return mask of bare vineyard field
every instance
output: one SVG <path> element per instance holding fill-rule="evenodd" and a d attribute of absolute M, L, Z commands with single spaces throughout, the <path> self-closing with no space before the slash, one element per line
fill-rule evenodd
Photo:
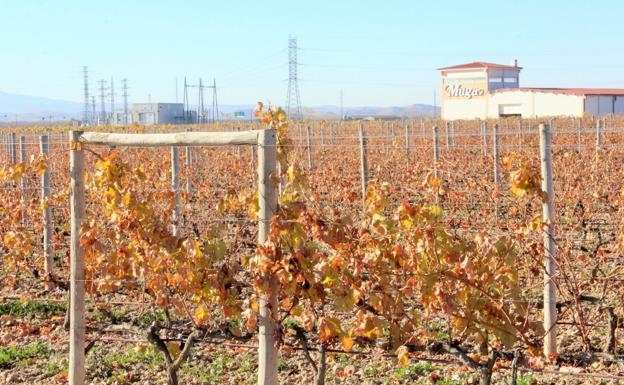
<path fill-rule="evenodd" d="M 86 249 L 86 379 L 91 384 L 166 384 L 168 360 L 189 354 L 177 372 L 180 384 L 252 384 L 257 382 L 258 356 L 257 301 L 269 291 L 262 277 L 274 274 L 278 282 L 279 308 L 275 311 L 280 351 L 278 370 L 280 383 L 314 383 L 322 369 L 327 384 L 453 384 L 478 383 L 484 368 L 491 371 L 493 384 L 511 383 L 512 367 L 518 370 L 518 384 L 624 384 L 624 338 L 621 331 L 624 314 L 624 265 L 622 257 L 622 202 L 624 195 L 624 119 L 609 117 L 598 123 L 590 118 L 550 120 L 552 158 L 557 311 L 557 354 L 542 357 L 544 264 L 540 152 L 539 121 L 488 121 L 485 136 L 481 121 L 291 122 L 278 145 L 279 174 L 271 178 L 279 190 L 278 211 L 271 228 L 272 247 L 258 247 L 258 149 L 247 146 L 178 148 L 178 190 L 172 188 L 171 148 L 85 146 L 86 206 L 81 245 Z M 68 374 L 69 335 L 64 326 L 70 266 L 70 151 L 78 148 L 68 139 L 67 128 L 5 128 L 0 153 L 0 222 L 0 282 L 0 382 L 38 384 L 66 383 Z M 263 128 L 261 123 L 223 123 L 210 126 L 93 128 L 125 132 L 240 131 Z M 48 277 L 43 241 L 45 207 L 50 208 L 51 248 Z M 43 171 L 51 178 L 48 199 L 41 201 Z M 41 158 L 40 135 L 48 135 L 49 154 Z M 362 148 L 365 152 L 367 193 L 362 191 Z M 438 161 L 434 161 L 434 125 L 438 133 Z M 360 128 L 367 139 L 363 148 Z M 493 155 L 498 140 L 498 159 Z"/>

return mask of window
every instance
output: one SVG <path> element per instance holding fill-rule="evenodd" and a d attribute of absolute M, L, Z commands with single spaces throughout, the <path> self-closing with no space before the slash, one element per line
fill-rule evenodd
<path fill-rule="evenodd" d="M 490 83 L 499 83 L 503 82 L 503 78 L 501 77 L 490 77 L 489 80 Z"/>
<path fill-rule="evenodd" d="M 504 83 L 517 83 L 517 78 L 511 77 L 506 77 L 503 79 Z"/>
<path fill-rule="evenodd" d="M 481 77 L 478 77 L 474 78 L 445 78 L 444 81 L 445 84 L 456 84 L 475 83 L 481 83 L 485 82 L 485 78 Z"/>

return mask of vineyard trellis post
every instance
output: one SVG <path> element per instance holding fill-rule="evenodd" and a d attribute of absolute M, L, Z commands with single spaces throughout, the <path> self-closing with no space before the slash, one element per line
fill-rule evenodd
<path fill-rule="evenodd" d="M 187 199 L 190 199 L 192 188 L 192 178 L 191 180 L 192 172 L 192 165 L 193 161 L 192 146 L 186 146 L 185 150 L 186 180 L 186 187 Z M 192 130 L 188 127 L 187 132 L 189 132 Z"/>
<path fill-rule="evenodd" d="M 20 135 L 19 139 L 20 145 L 20 163 L 24 164 L 25 165 L 27 160 L 26 149 L 26 139 L 25 135 Z M 22 176 L 21 181 L 22 195 L 22 199 L 25 203 L 26 202 L 27 194 L 27 178 Z"/>
<path fill-rule="evenodd" d="M 321 140 L 321 150 L 324 151 L 325 149 L 325 128 L 324 124 L 321 124 L 319 128 L 320 128 Z"/>
<path fill-rule="evenodd" d="M 258 141 L 258 178 L 259 200 L 259 220 L 258 243 L 263 244 L 267 242 L 271 224 L 271 219 L 276 212 L 277 206 L 277 199 L 276 190 L 271 179 L 276 170 L 276 132 L 272 130 L 260 130 Z M 269 284 L 269 291 L 268 298 L 261 296 L 259 300 L 259 348 L 258 385 L 269 385 L 278 384 L 278 375 L 277 371 L 278 361 L 278 352 L 275 341 L 276 322 L 274 318 L 279 314 L 271 314 L 271 310 L 278 310 L 277 282 L 275 276 L 265 276 Z"/>
<path fill-rule="evenodd" d="M 439 177 L 438 167 L 439 159 L 439 130 L 437 125 L 433 125 L 433 160 L 434 177 L 437 178 Z"/>
<path fill-rule="evenodd" d="M 555 220 L 553 204 L 554 200 L 552 161 L 552 137 L 550 125 L 546 124 L 540 124 L 539 128 L 540 132 L 540 151 L 542 186 L 542 190 L 547 193 L 547 198 L 542 205 L 544 229 L 543 239 L 544 249 L 544 264 L 545 268 L 544 277 L 544 289 L 543 296 L 544 308 L 543 312 L 544 318 L 544 328 L 545 332 L 544 341 L 544 355 L 548 357 L 557 352 L 556 333 L 557 312 L 556 305 L 556 286 L 554 281 L 556 272 L 555 259 L 556 247 L 554 238 L 555 232 Z"/>
<path fill-rule="evenodd" d="M 85 300 L 85 272 L 84 251 L 80 245 L 80 228 L 85 215 L 84 156 L 79 139 L 82 133 L 81 131 L 70 131 L 70 183 L 71 193 L 70 212 L 71 216 L 70 259 L 70 348 L 69 371 L 68 376 L 70 385 L 83 385 L 85 381 L 85 355 L 84 351 L 85 331 L 85 316 L 84 312 Z"/>
<path fill-rule="evenodd" d="M 362 200 L 363 208 L 366 209 L 366 191 L 369 177 L 368 174 L 367 146 L 367 140 L 364 129 L 364 128 L 361 122 L 358 127 L 359 138 L 360 152 L 360 164 L 361 184 L 361 188 Z"/>
<path fill-rule="evenodd" d="M 16 134 L 17 133 L 13 132 L 10 137 L 11 147 L 11 162 L 14 164 L 18 163 L 17 162 L 17 143 Z"/>
<path fill-rule="evenodd" d="M 308 165 L 308 170 L 312 170 L 313 165 L 312 154 L 311 134 L 312 136 L 310 124 L 306 128 L 306 146 Z"/>
<path fill-rule="evenodd" d="M 52 229 L 51 210 L 47 202 L 47 199 L 50 194 L 50 180 L 49 167 L 46 167 L 41 176 L 41 201 L 43 204 L 42 216 L 43 232 L 43 241 L 42 239 L 43 248 L 45 280 L 45 289 L 50 289 L 50 278 L 54 269 L 54 264 L 52 244 Z M 40 150 L 41 155 L 47 157 L 49 152 L 49 137 L 46 135 L 39 136 Z"/>
<path fill-rule="evenodd" d="M 85 270 L 84 251 L 80 244 L 80 228 L 85 215 L 85 171 L 83 146 L 90 144 L 153 147 L 198 145 L 203 146 L 246 145 L 258 146 L 258 173 L 259 215 L 258 240 L 261 245 L 267 242 L 272 218 L 276 212 L 277 197 L 273 180 L 276 170 L 276 129 L 225 133 L 219 132 L 157 134 L 121 134 L 74 131 L 70 132 L 70 157 L 71 195 L 70 202 L 71 224 L 70 259 L 70 353 L 68 377 L 70 385 L 84 385 L 85 381 L 84 359 L 85 325 Z M 259 344 L 258 385 L 272 385 L 278 383 L 277 369 L 278 351 L 275 345 L 276 324 L 271 309 L 278 309 L 277 284 L 274 276 L 267 275 L 265 278 L 269 284 L 268 294 L 259 297 Z"/>
<path fill-rule="evenodd" d="M 449 150 L 450 146 L 450 123 L 451 122 L 447 121 L 445 123 L 445 129 L 446 149 Z"/>
<path fill-rule="evenodd" d="M 580 155 L 582 148 L 582 133 L 583 127 L 582 122 L 582 118 L 579 118 L 578 121 L 578 151 Z"/>
<path fill-rule="evenodd" d="M 451 147 L 454 147 L 455 145 L 455 122 L 453 121 L 451 121 L 450 129 L 451 129 L 450 136 L 451 144 L 450 142 Z"/>
<path fill-rule="evenodd" d="M 487 154 L 487 122 L 483 120 L 481 128 L 482 142 L 482 152 L 483 156 L 486 156 Z"/>
<path fill-rule="evenodd" d="M 409 124 L 405 124 L 405 146 L 406 156 L 410 157 L 409 156 L 410 150 L 410 126 Z"/>
<path fill-rule="evenodd" d="M 171 187 L 174 193 L 175 203 L 172 214 L 172 234 L 176 237 L 180 237 L 180 206 L 179 183 L 179 154 L 178 147 L 172 145 L 171 150 Z"/>
<path fill-rule="evenodd" d="M 241 156 L 241 147 L 239 146 L 237 146 L 237 157 L 240 158 Z M 239 126 L 238 127 L 237 125 L 236 130 L 238 133 L 241 129 L 241 127 Z M 187 146 L 186 149 L 191 148 Z"/>
<path fill-rule="evenodd" d="M 601 147 L 601 119 L 597 119 L 596 122 L 596 130 L 595 128 L 596 137 L 595 146 L 597 154 Z"/>
<path fill-rule="evenodd" d="M 498 124 L 493 124 L 493 153 L 494 181 L 496 188 L 499 183 L 499 142 L 498 131 L 499 127 Z"/>

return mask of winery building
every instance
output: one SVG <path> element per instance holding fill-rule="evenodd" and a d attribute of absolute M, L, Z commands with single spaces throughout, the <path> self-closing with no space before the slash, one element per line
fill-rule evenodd
<path fill-rule="evenodd" d="M 624 114 L 624 89 L 557 88 L 523 88 L 519 86 L 521 68 L 515 60 L 511 65 L 506 65 L 483 62 L 476 62 L 448 67 L 440 68 L 442 93 L 441 110 L 441 117 L 446 120 L 465 119 L 481 119 L 517 116 L 524 118 L 531 118 L 555 116 L 568 116 L 581 117 L 586 114 L 594 116 L 609 114 Z"/>

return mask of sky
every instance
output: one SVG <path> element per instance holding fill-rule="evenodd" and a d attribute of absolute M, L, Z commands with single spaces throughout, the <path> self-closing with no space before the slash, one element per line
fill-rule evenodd
<path fill-rule="evenodd" d="M 130 102 L 176 102 L 176 78 L 178 86 L 178 100 L 182 101 L 184 76 L 193 85 L 201 77 L 206 84 L 216 79 L 219 104 L 254 104 L 258 99 L 282 106 L 285 102 L 288 82 L 288 37 L 297 37 L 298 73 L 301 101 L 304 106 L 339 105 L 341 89 L 345 106 L 402 106 L 421 103 L 433 104 L 440 85 L 436 68 L 474 61 L 487 61 L 509 65 L 515 58 L 523 68 L 520 78 L 520 86 L 624 88 L 623 1 L 532 1 L 440 1 L 379 1 L 317 0 L 313 1 L 115 0 L 0 0 L 0 91 L 81 102 L 83 98 L 82 66 L 88 66 L 90 92 L 94 92 L 100 79 L 114 79 L 115 92 L 120 99 L 122 78 L 128 78 Z M 197 89 L 188 89 L 191 101 L 197 101 Z M 205 101 L 210 102 L 212 94 L 206 94 Z"/>

